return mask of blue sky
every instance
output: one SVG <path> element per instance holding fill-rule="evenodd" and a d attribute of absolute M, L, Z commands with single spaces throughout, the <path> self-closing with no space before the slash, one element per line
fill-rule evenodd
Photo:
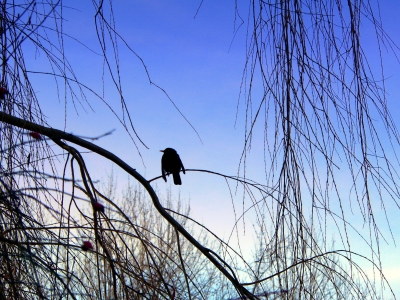
<path fill-rule="evenodd" d="M 64 101 L 55 99 L 55 86 L 41 75 L 34 76 L 35 88 L 49 123 L 56 128 L 64 129 L 64 116 L 67 115 L 66 131 L 85 136 L 96 136 L 116 128 L 112 135 L 95 142 L 120 157 L 149 179 L 160 175 L 160 150 L 170 146 L 177 149 L 186 168 L 205 169 L 236 176 L 244 139 L 244 118 L 243 105 L 236 116 L 237 104 L 245 59 L 245 27 L 234 36 L 234 1 L 204 1 L 195 19 L 194 17 L 201 1 L 120 1 L 113 4 L 117 30 L 143 60 L 153 82 L 162 87 L 199 134 L 202 141 L 174 107 L 164 93 L 150 84 L 141 62 L 119 41 L 119 55 L 123 92 L 135 129 L 149 149 L 139 146 L 142 158 L 119 123 L 103 103 L 88 93 L 90 104 L 94 111 L 85 103 L 75 109 L 70 101 L 64 111 Z M 189 172 L 181 177 L 184 184 L 180 188 L 158 180 L 157 186 L 161 191 L 169 187 L 174 194 L 190 201 L 193 217 L 224 238 L 229 235 L 235 222 L 232 204 L 227 185 L 223 179 L 205 174 Z M 75 41 L 66 38 L 64 41 L 67 55 L 79 79 L 101 95 L 102 59 Z M 65 31 L 99 53 L 94 28 L 93 8 L 89 2 L 83 4 L 76 1 L 76 10 L 65 9 Z M 400 95 L 398 88 L 400 81 L 399 64 L 383 48 L 389 106 L 396 119 L 400 118 L 397 101 Z M 398 296 L 400 295 L 400 269 L 400 249 L 391 245 L 382 247 L 384 270 L 387 266 L 388 276 Z M 400 4 L 394 0 L 380 3 L 382 20 L 386 30 L 396 43 L 400 44 L 398 32 Z M 261 139 L 254 142 L 248 166 L 247 176 L 255 181 L 264 182 L 264 166 L 258 162 L 264 146 Z M 88 164 L 99 179 L 105 179 L 111 168 L 111 164 L 103 160 L 89 159 Z M 398 246 L 400 242 L 399 210 L 392 203 L 388 202 L 393 233 Z M 107 77 L 105 97 L 112 107 L 121 115 L 119 100 Z M 35 58 L 33 52 L 26 58 L 32 69 L 48 69 L 41 56 Z M 233 200 L 238 214 L 242 212 L 241 196 L 237 195 Z M 250 243 L 251 219 L 246 224 L 248 231 L 241 239 L 246 243 Z M 352 220 L 361 231 L 364 225 L 355 212 Z M 117 171 L 122 188 L 126 176 Z M 369 35 L 367 30 L 364 40 L 368 52 Z M 384 216 L 377 213 L 384 223 Z M 258 127 L 256 134 L 262 134 Z"/>

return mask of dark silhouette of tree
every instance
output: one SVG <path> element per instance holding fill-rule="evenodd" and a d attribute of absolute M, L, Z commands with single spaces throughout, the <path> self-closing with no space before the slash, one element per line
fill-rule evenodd
<path fill-rule="evenodd" d="M 251 199 L 251 206 L 236 220 L 236 225 L 251 212 L 255 212 L 258 237 L 255 262 L 246 261 L 240 250 L 233 248 L 183 211 L 163 199 L 150 183 L 162 177 L 147 179 L 115 155 L 91 142 L 102 137 L 82 138 L 53 128 L 47 123 L 30 80 L 32 75 L 40 75 L 55 82 L 60 100 L 89 105 L 88 93 L 100 99 L 112 112 L 129 135 L 137 150 L 146 147 L 136 131 L 125 102 L 119 70 L 118 47 L 120 42 L 142 63 L 151 84 L 170 96 L 152 81 L 142 60 L 115 29 L 112 1 L 93 1 L 96 31 L 106 72 L 120 96 L 120 110 L 116 110 L 104 97 L 78 80 L 64 50 L 64 38 L 63 1 L 3 1 L 0 5 L 1 78 L 0 83 L 0 299 L 7 299 L 247 299 L 296 299 L 307 298 L 330 299 L 346 298 L 359 299 L 378 299 L 381 293 L 357 263 L 359 258 L 369 261 L 386 286 L 381 270 L 379 249 L 380 231 L 374 215 L 372 195 L 376 195 L 384 208 L 387 198 L 398 206 L 399 192 L 396 160 L 389 159 L 382 135 L 387 135 L 394 153 L 400 140 L 387 106 L 384 78 L 374 76 L 360 42 L 362 18 L 370 21 L 376 33 L 378 46 L 384 43 L 395 49 L 394 45 L 384 32 L 370 1 L 288 1 L 249 1 L 247 54 L 240 95 L 245 99 L 246 137 L 239 169 L 243 176 L 229 176 L 210 170 L 186 169 L 186 172 L 203 172 L 210 176 L 219 176 L 244 191 L 244 200 Z M 87 151 L 117 165 L 141 187 L 128 189 L 121 204 L 113 195 L 113 187 L 104 194 L 93 179 L 82 154 Z M 253 131 L 259 124 L 264 127 L 266 179 L 263 183 L 253 182 L 246 170 L 246 161 L 254 138 Z M 372 255 L 367 257 L 353 251 L 350 230 L 358 233 L 347 216 L 348 202 L 356 204 L 371 233 L 364 240 Z M 27 70 L 23 46 L 28 43 L 48 59 L 52 72 Z M 340 236 L 341 249 L 330 248 L 327 223 L 333 221 Z M 341 172 L 345 165 L 350 175 L 351 188 L 339 188 Z M 384 133 L 375 127 L 375 118 L 379 118 L 385 129 Z M 242 10 L 235 1 L 238 21 Z M 262 86 L 261 96 L 253 87 Z M 203 235 L 195 237 L 197 230 L 201 229 Z"/>
<path fill-rule="evenodd" d="M 382 236 L 381 226 L 388 226 L 391 233 L 390 224 L 378 224 L 373 207 L 377 203 L 387 214 L 385 206 L 391 202 L 399 208 L 398 159 L 399 135 L 389 109 L 383 69 L 383 49 L 391 49 L 395 58 L 399 49 L 383 30 L 380 18 L 378 1 L 294 1 L 250 1 L 245 5 L 248 18 L 241 18 L 241 9 L 237 3 L 237 19 L 247 23 L 247 49 L 240 98 L 245 108 L 246 132 L 239 173 L 246 177 L 246 160 L 250 153 L 253 139 L 264 139 L 264 157 L 258 158 L 265 163 L 266 185 L 276 188 L 276 203 L 267 198 L 253 208 L 262 216 L 273 223 L 263 233 L 264 243 L 270 253 L 272 244 L 275 259 L 270 261 L 271 267 L 279 275 L 274 278 L 277 289 L 290 290 L 296 286 L 296 299 L 312 293 L 308 290 L 311 276 L 315 276 L 315 266 L 329 277 L 332 258 L 332 253 L 324 257 L 330 242 L 329 234 L 336 232 L 340 238 L 336 243 L 343 252 L 337 253 L 342 263 L 349 264 L 348 269 L 354 270 L 355 247 L 351 237 L 360 234 L 352 225 L 349 214 L 360 215 L 369 231 L 364 238 L 364 249 L 370 249 L 370 259 L 375 265 L 376 274 L 385 281 L 381 273 L 380 241 L 394 236 Z M 373 44 L 380 58 L 367 57 L 364 41 L 368 41 L 370 48 Z M 328 260 L 326 264 L 318 262 L 310 257 L 318 257 Z M 253 132 L 261 128 L 263 136 L 255 136 Z M 365 37 L 366 32 L 375 34 L 376 39 Z M 375 289 L 372 294 L 366 298 L 376 298 Z M 355 290 L 354 298 L 363 296 Z"/>

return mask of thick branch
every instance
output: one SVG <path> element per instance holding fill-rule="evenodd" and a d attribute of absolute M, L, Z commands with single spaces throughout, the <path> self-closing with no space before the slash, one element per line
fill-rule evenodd
<path fill-rule="evenodd" d="M 92 143 L 70 134 L 63 131 L 39 125 L 10 115 L 0 111 L 0 120 L 8 124 L 24 129 L 37 132 L 54 140 L 65 140 L 92 151 L 112 161 L 141 183 L 145 188 L 149 194 L 152 200 L 154 205 L 161 215 L 193 245 L 207 257 L 232 283 L 240 294 L 250 299 L 255 299 L 257 298 L 238 282 L 234 274 L 230 274 L 225 268 L 214 256 L 211 250 L 203 246 L 163 208 L 154 190 L 148 181 L 135 170 L 118 157 L 112 153 Z M 224 261 L 223 263 L 228 266 Z"/>

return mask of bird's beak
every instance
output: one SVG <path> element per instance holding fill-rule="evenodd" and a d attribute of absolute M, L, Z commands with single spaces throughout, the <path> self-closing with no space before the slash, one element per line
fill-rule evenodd
<path fill-rule="evenodd" d="M 164 152 L 164 150 L 160 150 L 160 152 Z"/>

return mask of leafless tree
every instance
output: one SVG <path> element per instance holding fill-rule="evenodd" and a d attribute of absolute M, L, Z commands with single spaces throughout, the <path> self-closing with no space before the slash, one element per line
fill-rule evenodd
<path fill-rule="evenodd" d="M 290 299 L 321 297 L 342 298 L 345 292 L 356 300 L 366 296 L 378 300 L 379 292 L 357 264 L 349 232 L 353 229 L 346 216 L 348 198 L 358 205 L 360 213 L 370 228 L 370 239 L 364 239 L 372 254 L 364 258 L 371 263 L 382 278 L 379 251 L 379 229 L 371 203 L 376 196 L 384 208 L 386 197 L 398 204 L 398 161 L 389 159 L 373 118 L 380 118 L 395 153 L 400 139 L 387 107 L 383 78 L 375 78 L 369 66 L 360 41 L 362 15 L 370 20 L 377 34 L 378 45 L 383 42 L 394 48 L 394 44 L 385 34 L 370 2 L 361 0 L 349 1 L 249 1 L 247 55 L 241 94 L 245 100 L 246 134 L 241 165 L 242 177 L 219 174 L 211 170 L 186 170 L 190 172 L 205 172 L 212 176 L 221 176 L 227 181 L 243 188 L 246 199 L 251 199 L 251 209 L 257 213 L 260 242 L 258 264 L 249 263 L 244 256 L 177 208 L 173 210 L 168 201 L 163 203 L 151 183 L 157 178 L 147 179 L 115 155 L 83 138 L 52 128 L 46 123 L 30 80 L 33 74 L 47 76 L 57 84 L 59 99 L 76 104 L 87 101 L 87 93 L 96 96 L 110 108 L 137 147 L 144 144 L 136 132 L 126 106 L 119 74 L 118 43 L 122 43 L 143 63 L 115 29 L 112 2 L 93 1 L 96 29 L 105 71 L 111 78 L 120 97 L 121 111 L 117 112 L 104 98 L 78 80 L 64 50 L 63 1 L 3 1 L 0 5 L 1 60 L 0 169 L 0 299 L 155 299 L 197 299 L 238 297 L 248 299 L 279 297 Z M 84 155 L 86 151 L 113 162 L 133 178 L 141 188 L 128 190 L 124 204 L 117 203 L 110 193 L 101 193 L 86 165 Z M 252 182 L 246 172 L 246 158 L 254 138 L 253 129 L 260 124 L 264 127 L 266 178 L 264 183 Z M 27 42 L 48 58 L 51 72 L 27 70 L 24 58 L 24 46 Z M 335 221 L 343 249 L 328 249 L 327 221 Z M 345 165 L 351 177 L 351 185 L 347 190 L 339 186 L 339 172 Z M 203 230 L 205 238 L 195 239 L 191 224 Z M 146 193 L 153 206 L 143 205 L 144 193 Z M 149 209 L 148 219 L 136 213 Z M 242 10 L 236 2 L 238 20 Z M 349 268 L 343 268 L 343 260 L 349 264 Z"/>
<path fill-rule="evenodd" d="M 351 237 L 360 234 L 348 218 L 350 213 L 360 216 L 369 230 L 364 236 L 364 248 L 370 248 L 369 260 L 374 264 L 376 272 L 381 275 L 380 241 L 394 236 L 382 236 L 382 226 L 387 226 L 391 233 L 390 224 L 378 224 L 373 207 L 381 206 L 386 215 L 385 207 L 390 202 L 399 207 L 399 193 L 398 158 L 399 135 L 388 106 L 383 61 L 384 55 L 397 55 L 399 49 L 382 28 L 378 1 L 361 0 L 341 1 L 289 1 L 251 1 L 244 3 L 236 2 L 237 24 L 247 26 L 246 61 L 238 107 L 243 104 L 246 120 L 245 137 L 240 169 L 241 174 L 248 177 L 246 161 L 254 141 L 264 139 L 264 156 L 258 159 L 264 161 L 266 185 L 276 189 L 277 206 L 268 199 L 253 208 L 265 216 L 267 226 L 263 238 L 269 254 L 273 245 L 275 258 L 269 262 L 275 270 L 279 289 L 290 290 L 296 285 L 296 292 L 299 299 L 307 292 L 309 281 L 316 268 L 329 275 L 331 263 L 323 264 L 316 258 L 327 252 L 331 234 L 335 232 L 341 238 L 336 243 L 343 252 L 338 253 L 342 260 L 354 262 L 356 248 Z M 363 40 L 368 40 L 370 49 L 375 44 L 377 57 L 367 56 Z M 375 33 L 376 40 L 363 37 L 367 33 Z M 262 129 L 263 137 L 255 136 L 254 131 Z M 319 257 L 332 262 L 331 253 L 326 257 Z M 286 270 L 290 270 L 293 278 L 289 280 Z"/>

